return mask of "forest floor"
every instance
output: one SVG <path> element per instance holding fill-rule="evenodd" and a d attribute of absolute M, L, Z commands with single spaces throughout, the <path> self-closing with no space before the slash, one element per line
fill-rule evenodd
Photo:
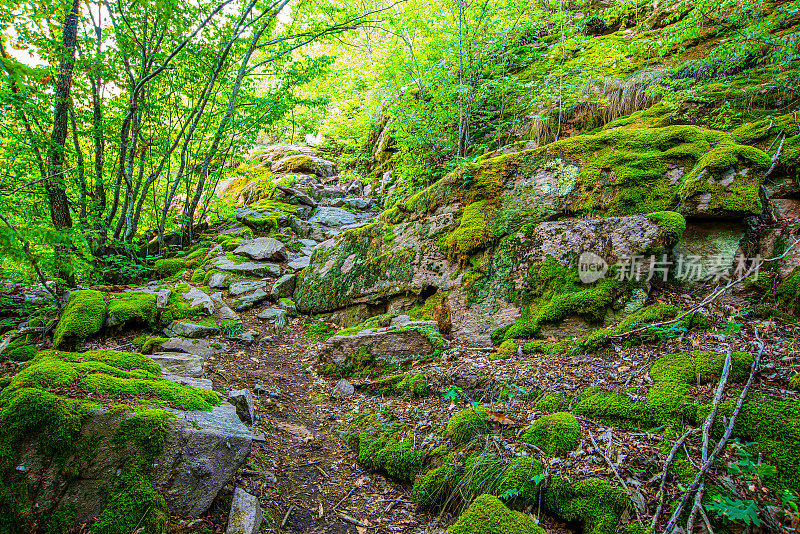
<path fill-rule="evenodd" d="M 240 487 L 259 498 L 266 518 L 261 532 L 343 533 L 394 532 L 429 533 L 444 532 L 461 510 L 461 504 L 451 505 L 444 513 L 417 511 L 410 497 L 410 486 L 362 469 L 346 436 L 351 421 L 360 414 L 386 413 L 414 429 L 415 439 L 431 439 L 454 412 L 479 401 L 489 408 L 496 427 L 486 438 L 485 448 L 512 457 L 520 451 L 519 434 L 542 414 L 524 393 L 528 390 L 572 392 L 599 385 L 606 389 L 624 391 L 636 398 L 636 387 L 646 396 L 650 364 L 659 355 L 696 349 L 721 350 L 730 345 L 735 350 L 755 351 L 753 329 L 756 325 L 769 343 L 753 392 L 781 393 L 785 397 L 797 397 L 797 393 L 781 389 L 796 359 L 794 341 L 800 333 L 800 328 L 769 322 L 745 323 L 736 337 L 702 333 L 664 341 L 659 346 L 619 347 L 583 356 L 519 355 L 501 361 L 490 361 L 491 347 L 459 346 L 444 359 L 416 364 L 414 371 L 424 371 L 429 378 L 430 396 L 414 399 L 366 394 L 355 380 L 356 391 L 351 397 L 335 398 L 331 395 L 338 380 L 316 374 L 314 348 L 305 331 L 306 317 L 294 318 L 280 333 L 266 330 L 255 309 L 241 315 L 245 327 L 263 331 L 264 336 L 252 346 L 228 344 L 227 352 L 208 360 L 206 373 L 220 392 L 240 389 L 255 391 L 256 420 L 251 427 L 255 437 L 249 458 L 227 490 Z M 635 506 L 625 521 L 649 523 L 656 499 L 665 454 L 657 447 L 664 438 L 656 432 L 624 430 L 580 417 L 582 433 L 579 447 L 564 459 L 541 457 L 549 473 L 581 478 L 599 477 L 619 484 L 624 478 Z M 575 528 L 541 514 L 536 506 L 528 510 L 550 534 L 574 532 Z M 204 520 L 213 524 L 215 533 L 223 533 L 228 510 L 222 503 L 211 509 Z M 715 384 L 698 384 L 692 391 L 694 397 L 712 399 Z M 670 480 L 666 502 L 680 497 L 676 482 Z M 713 476 L 727 484 L 738 484 L 721 468 Z M 446 390 L 457 390 L 457 395 L 442 395 Z"/>

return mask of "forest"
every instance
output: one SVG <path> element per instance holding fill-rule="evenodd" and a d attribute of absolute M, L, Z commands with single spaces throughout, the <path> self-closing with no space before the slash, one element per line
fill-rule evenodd
<path fill-rule="evenodd" d="M 800 530 L 800 180 L 800 0 L 129 0 L 0 1 L 0 534 L 253 534 L 257 532 L 473 534 L 790 533 Z"/>

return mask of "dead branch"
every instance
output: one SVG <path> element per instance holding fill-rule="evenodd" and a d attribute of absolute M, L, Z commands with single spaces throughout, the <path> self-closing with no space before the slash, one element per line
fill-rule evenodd
<path fill-rule="evenodd" d="M 603 458 L 609 466 L 610 466 L 616 477 L 634 504 L 633 507 L 637 517 L 637 522 L 640 528 L 644 528 L 642 520 L 631 491 L 624 480 L 620 475 L 615 466 L 599 447 L 594 437 L 593 433 L 589 429 L 589 435 L 592 443 L 595 449 Z"/>
<path fill-rule="evenodd" d="M 12 231 L 15 235 L 23 244 L 23 249 L 30 263 L 34 268 L 41 284 L 46 291 L 52 296 L 57 307 L 59 306 L 59 299 L 55 292 L 48 287 L 45 277 L 38 264 L 38 262 L 31 252 L 30 247 L 30 242 L 24 238 L 15 226 L 4 216 L 0 213 L 0 218 Z"/>
<path fill-rule="evenodd" d="M 667 477 L 669 471 L 669 467 L 673 461 L 678 450 L 689 436 L 699 431 L 699 429 L 695 428 L 686 431 L 676 442 L 670 451 L 665 461 L 662 477 L 658 493 L 656 499 L 658 503 L 656 510 L 651 521 L 650 531 L 654 531 L 662 510 L 664 499 L 664 490 Z"/>

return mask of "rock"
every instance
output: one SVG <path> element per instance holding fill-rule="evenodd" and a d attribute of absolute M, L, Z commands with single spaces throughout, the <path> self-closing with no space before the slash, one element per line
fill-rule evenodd
<path fill-rule="evenodd" d="M 268 276 L 277 277 L 281 275 L 280 267 L 276 264 L 265 262 L 245 262 L 237 263 L 228 259 L 227 257 L 223 256 L 216 259 L 214 264 L 214 268 L 224 271 L 246 274 L 250 276 Z"/>
<path fill-rule="evenodd" d="M 208 282 L 208 286 L 212 288 L 225 288 L 230 285 L 230 281 L 231 275 L 228 273 L 216 272 L 211 275 Z"/>
<path fill-rule="evenodd" d="M 271 168 L 272 172 L 277 174 L 294 173 L 305 173 L 314 174 L 325 177 L 334 176 L 336 173 L 336 167 L 334 163 L 315 156 L 300 154 L 295 155 L 290 155 L 280 159 L 272 163 Z"/>
<path fill-rule="evenodd" d="M 222 321 L 226 320 L 239 321 L 239 315 L 234 312 L 225 302 L 220 291 L 210 295 L 211 298 L 214 302 L 217 308 L 216 312 L 214 314 L 215 318 Z"/>
<path fill-rule="evenodd" d="M 252 395 L 249 390 L 245 389 L 231 391 L 228 395 L 228 401 L 236 407 L 237 414 L 244 423 L 251 424 L 255 421 L 254 406 Z"/>
<path fill-rule="evenodd" d="M 167 304 L 172 293 L 172 289 L 164 288 L 159 290 L 156 296 L 156 309 L 159 310 L 163 309 Z"/>
<path fill-rule="evenodd" d="M 317 351 L 318 364 L 332 364 L 338 367 L 344 367 L 355 363 L 355 359 L 359 357 L 359 351 L 367 351 L 374 359 L 393 364 L 400 364 L 415 360 L 420 357 L 431 355 L 447 346 L 447 342 L 436 330 L 435 322 L 411 322 L 401 329 L 385 328 L 365 330 L 356 334 L 345 336 L 333 336 L 318 346 Z"/>
<path fill-rule="evenodd" d="M 336 385 L 334 389 L 331 394 L 332 397 L 337 398 L 345 398 L 349 397 L 353 395 L 355 391 L 354 385 L 345 379 L 343 377 Z"/>
<path fill-rule="evenodd" d="M 267 282 L 258 280 L 259 281 L 246 281 L 236 282 L 230 285 L 229 290 L 228 288 L 230 294 L 236 296 L 246 293 L 254 291 L 260 289 L 265 289 L 267 285 Z"/>
<path fill-rule="evenodd" d="M 348 211 L 339 208 L 327 207 L 319 207 L 314 213 L 309 220 L 310 223 L 322 224 L 326 226 L 342 226 L 355 223 L 357 220 L 355 216 Z"/>
<path fill-rule="evenodd" d="M 300 244 L 304 247 L 310 247 L 312 248 L 316 246 L 317 242 L 313 240 L 309 239 L 299 239 Z"/>
<path fill-rule="evenodd" d="M 202 306 L 205 312 L 209 315 L 213 315 L 215 311 L 215 305 L 212 299 L 204 292 L 192 286 L 189 286 L 189 290 L 182 294 L 183 298 L 188 301 L 191 307 Z"/>
<path fill-rule="evenodd" d="M 260 530 L 263 519 L 262 513 L 258 499 L 240 488 L 236 488 L 231 506 L 226 534 L 257 534 Z"/>
<path fill-rule="evenodd" d="M 317 208 L 317 203 L 311 198 L 299 190 L 284 186 L 280 184 L 276 184 L 275 188 L 287 195 L 291 199 L 295 200 L 300 203 L 304 204 L 313 208 Z"/>
<path fill-rule="evenodd" d="M 164 333 L 170 337 L 176 337 L 199 338 L 218 334 L 220 331 L 216 325 L 206 324 L 200 324 L 178 320 L 174 320 L 170 325 L 170 326 L 164 329 Z"/>
<path fill-rule="evenodd" d="M 296 275 L 292 274 L 286 274 L 277 280 L 272 287 L 270 293 L 273 299 L 291 298 L 295 288 L 296 279 Z"/>
<path fill-rule="evenodd" d="M 252 240 L 245 241 L 233 251 L 236 254 L 241 254 L 255 260 L 267 260 L 284 261 L 289 257 L 290 253 L 284 244 L 276 239 L 269 237 L 260 237 Z"/>
<path fill-rule="evenodd" d="M 358 195 L 362 194 L 363 190 L 362 184 L 357 180 L 355 180 L 351 183 L 350 183 L 346 189 L 347 193 L 351 195 Z"/>
<path fill-rule="evenodd" d="M 282 319 L 285 324 L 286 311 L 278 308 L 268 308 L 258 313 L 257 316 L 258 318 L 269 321 L 275 323 Z"/>
<path fill-rule="evenodd" d="M 165 374 L 161 377 L 176 383 L 202 389 L 213 390 L 213 384 L 210 379 L 200 378 L 195 378 L 169 374 Z"/>
<path fill-rule="evenodd" d="M 301 256 L 296 258 L 287 264 L 287 268 L 297 271 L 301 270 L 309 266 L 311 260 L 310 256 Z"/>
<path fill-rule="evenodd" d="M 348 197 L 341 200 L 345 204 L 354 209 L 364 210 L 369 208 L 373 206 L 374 202 L 371 198 L 352 197 Z"/>
<path fill-rule="evenodd" d="M 287 298 L 283 298 L 278 300 L 278 307 L 286 312 L 288 316 L 293 317 L 297 315 L 297 308 L 295 303 L 291 299 Z"/>
<path fill-rule="evenodd" d="M 724 222 L 714 221 L 688 223 L 681 240 L 673 251 L 673 255 L 677 258 L 681 257 L 685 260 L 682 266 L 683 273 L 679 273 L 676 268 L 675 275 L 682 275 L 682 281 L 690 285 L 703 284 L 714 269 L 732 270 L 734 266 L 734 259 L 740 248 L 740 242 L 745 234 L 745 224 L 729 221 Z"/>
<path fill-rule="evenodd" d="M 241 342 L 246 345 L 252 345 L 255 341 L 256 337 L 260 334 L 255 330 L 249 329 L 240 334 L 237 339 Z"/>
<path fill-rule="evenodd" d="M 403 326 L 409 324 L 411 321 L 411 317 L 403 314 L 404 315 L 399 315 L 391 319 L 390 326 L 395 327 Z"/>
<path fill-rule="evenodd" d="M 181 353 L 157 353 L 149 356 L 160 365 L 164 374 L 169 374 L 183 377 L 194 378 L 201 378 L 203 374 L 203 368 L 204 358 L 196 355 Z"/>
<path fill-rule="evenodd" d="M 330 228 L 320 224 L 315 224 L 299 219 L 292 219 L 290 225 L 293 231 L 299 236 L 305 238 L 310 238 L 316 241 L 325 241 L 341 233 L 341 230 L 334 228 Z"/>
<path fill-rule="evenodd" d="M 218 343 L 210 343 L 209 341 L 201 339 L 188 339 L 179 337 L 175 337 L 169 339 L 160 345 L 160 349 L 164 352 L 173 353 L 181 353 L 192 354 L 204 358 L 223 352 L 226 345 Z"/>
<path fill-rule="evenodd" d="M 258 304 L 270 298 L 270 295 L 262 289 L 258 289 L 252 293 L 240 296 L 232 301 L 233 306 L 237 311 L 241 311 L 249 309 Z"/>
<path fill-rule="evenodd" d="M 164 496 L 169 512 L 176 515 L 195 517 L 204 514 L 220 491 L 232 478 L 250 451 L 251 435 L 247 427 L 237 418 L 235 406 L 225 403 L 214 407 L 211 412 L 168 409 L 175 417 L 166 419 L 163 445 L 153 460 L 153 488 Z M 76 459 L 72 465 L 80 475 L 64 478 L 62 464 L 54 461 L 50 454 L 42 455 L 38 440 L 33 436 L 20 448 L 18 464 L 25 466 L 24 474 L 17 472 L 31 490 L 30 497 L 34 508 L 42 510 L 74 508 L 74 523 L 86 523 L 97 517 L 106 505 L 105 493 L 117 484 L 117 476 L 132 455 L 139 450 L 135 442 L 129 441 L 120 446 L 112 441 L 122 422 L 140 417 L 136 414 L 100 409 L 90 409 L 83 418 L 79 438 L 93 444 L 91 458 L 86 460 Z M 183 381 L 198 380 L 174 377 Z"/>

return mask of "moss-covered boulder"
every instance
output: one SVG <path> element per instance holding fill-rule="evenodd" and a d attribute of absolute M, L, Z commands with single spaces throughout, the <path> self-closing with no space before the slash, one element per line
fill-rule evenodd
<path fill-rule="evenodd" d="M 607 481 L 595 478 L 591 478 L 578 481 L 572 483 L 556 475 L 551 481 L 544 495 L 543 503 L 547 510 L 563 520 L 570 522 L 576 521 L 583 524 L 583 531 L 587 534 L 615 534 L 622 513 L 630 506 L 630 499 L 622 488 L 615 488 Z"/>
<path fill-rule="evenodd" d="M 522 434 L 519 440 L 536 446 L 550 456 L 559 457 L 565 456 L 577 446 L 580 439 L 581 431 L 580 426 L 575 416 L 567 412 L 559 412 L 538 418 L 531 427 Z"/>
<path fill-rule="evenodd" d="M 358 419 L 352 423 L 349 434 L 350 442 L 357 451 L 359 463 L 367 469 L 374 471 L 385 473 L 395 479 L 408 482 L 413 481 L 422 469 L 427 456 L 427 451 L 415 447 L 415 440 L 408 430 L 398 421 L 392 421 L 375 414 L 369 414 Z"/>
<path fill-rule="evenodd" d="M 654 362 L 650 371 L 651 378 L 656 382 L 673 382 L 685 384 L 702 384 L 710 382 L 716 383 L 720 378 L 726 358 L 726 354 L 709 351 L 697 350 L 690 352 L 664 355 Z M 752 354 L 741 352 L 734 352 L 731 356 L 731 368 L 729 374 L 729 382 L 736 382 L 748 377 L 753 358 Z"/>
<path fill-rule="evenodd" d="M 54 333 L 53 347 L 59 349 L 70 349 L 82 346 L 87 339 L 96 334 L 103 328 L 106 317 L 106 305 L 102 292 L 91 290 L 80 290 L 70 293 L 66 306 L 62 309 L 58 324 Z"/>
<path fill-rule="evenodd" d="M 497 497 L 490 495 L 481 495 L 475 499 L 469 507 L 448 530 L 448 534 L 544 534 L 546 531 L 534 523 L 530 516 L 509 509 Z"/>
<path fill-rule="evenodd" d="M 445 433 L 451 440 L 454 445 L 458 445 L 470 442 L 478 436 L 486 434 L 491 427 L 486 410 L 483 406 L 477 406 L 464 409 L 452 415 L 447 425 Z"/>
<path fill-rule="evenodd" d="M 107 326 L 123 327 L 140 325 L 145 326 L 152 326 L 155 324 L 157 313 L 156 301 L 157 297 L 155 293 L 135 292 L 130 292 L 126 293 L 114 293 L 109 296 Z"/>
<path fill-rule="evenodd" d="M 336 166 L 334 163 L 316 156 L 300 153 L 302 154 L 291 154 L 277 160 L 272 163 L 272 172 L 279 174 L 295 173 L 306 174 L 314 174 L 325 177 L 336 175 Z"/>

